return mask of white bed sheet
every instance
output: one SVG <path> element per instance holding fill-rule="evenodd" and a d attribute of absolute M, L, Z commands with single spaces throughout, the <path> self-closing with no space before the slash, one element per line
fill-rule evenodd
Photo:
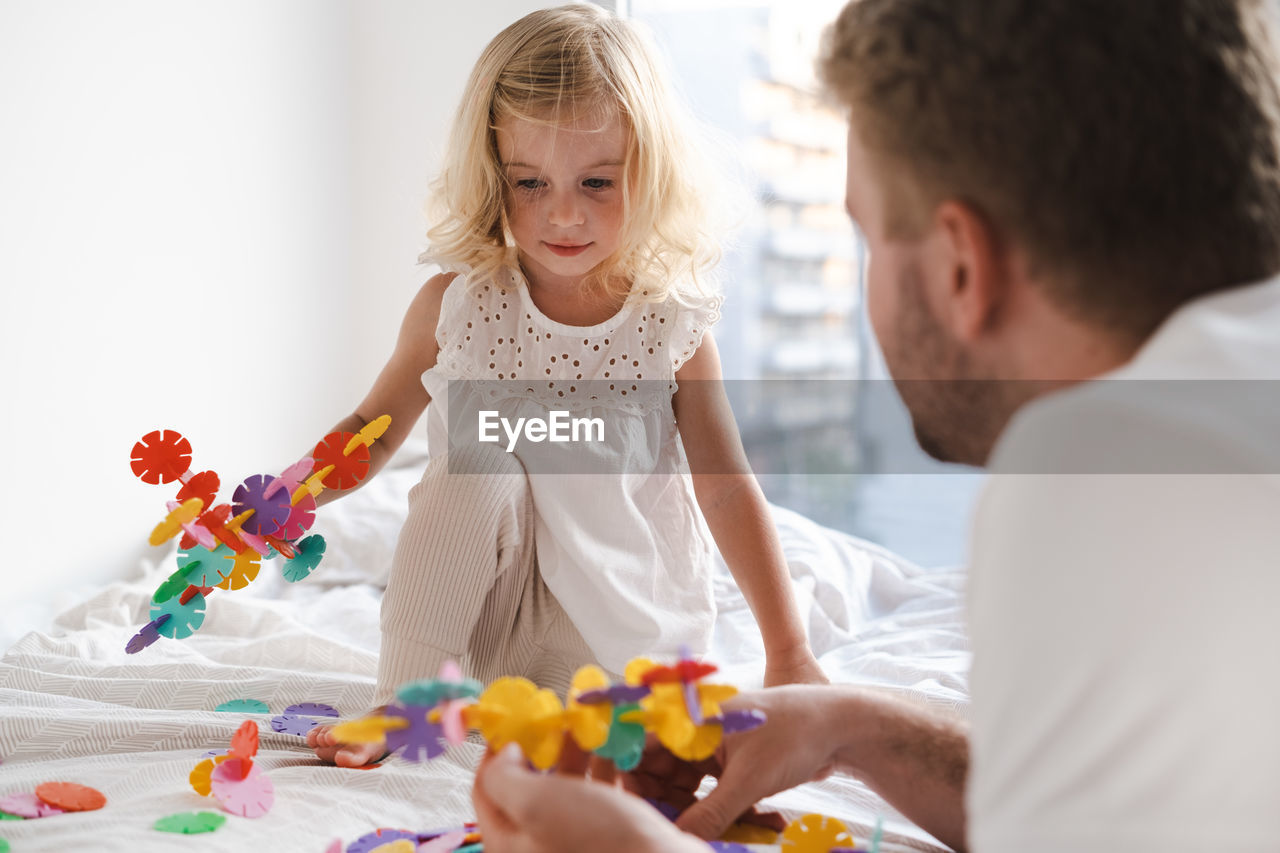
<path fill-rule="evenodd" d="M 316 528 L 329 542 L 327 557 L 312 578 L 289 586 L 271 562 L 249 589 L 211 596 L 206 623 L 187 641 L 161 641 L 139 655 L 126 655 L 123 645 L 145 618 L 150 594 L 174 566 L 171 551 L 57 617 L 49 630 L 26 634 L 0 661 L 0 795 L 29 791 L 42 781 L 76 781 L 100 789 L 109 799 L 103 811 L 0 824 L 0 834 L 18 851 L 94 851 L 236 850 L 323 851 L 335 837 L 347 843 L 381 825 L 422 831 L 471 819 L 470 780 L 482 747 L 467 743 L 422 766 L 394 760 L 371 772 L 320 766 L 299 738 L 270 731 L 267 716 L 214 713 L 222 701 L 244 697 L 265 700 L 274 716 L 296 701 L 326 702 L 353 716 L 367 708 L 372 697 L 378 642 L 378 602 L 405 507 L 405 495 L 422 470 L 423 449 L 411 444 L 375 482 L 322 511 Z M 869 543 L 823 528 L 788 510 L 773 508 L 815 651 L 834 681 L 880 685 L 959 716 L 966 714 L 968 655 L 962 615 L 962 571 L 926 572 Z M 246 716 L 258 720 L 262 733 L 259 763 L 275 785 L 276 803 L 260 820 L 231 817 L 218 832 L 191 838 L 151 830 L 153 821 L 170 813 L 217 808 L 191 790 L 186 777 L 204 750 L 223 747 Z M 887 850 L 944 850 L 856 781 L 840 775 L 768 800 L 788 816 L 813 811 L 840 817 L 864 840 L 879 814 L 885 817 Z M 758 684 L 764 655 L 753 618 L 722 564 L 715 584 L 720 611 L 712 655 L 723 680 L 745 688 Z"/>

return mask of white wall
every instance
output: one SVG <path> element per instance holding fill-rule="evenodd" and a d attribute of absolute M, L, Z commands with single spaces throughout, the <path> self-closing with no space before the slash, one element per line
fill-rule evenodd
<path fill-rule="evenodd" d="M 356 404 L 391 350 L 401 314 L 424 276 L 413 264 L 422 244 L 421 204 L 466 74 L 485 42 L 507 23 L 543 3 L 497 0 L 466 4 L 416 0 L 116 0 L 5 0 L 0 6 L 0 458 L 0 642 L 46 620 L 50 610 L 134 569 L 174 487 L 143 485 L 129 470 L 130 448 L 154 427 L 178 428 L 193 441 L 196 465 L 222 475 L 224 499 L 246 475 L 275 471 L 296 458 Z"/>

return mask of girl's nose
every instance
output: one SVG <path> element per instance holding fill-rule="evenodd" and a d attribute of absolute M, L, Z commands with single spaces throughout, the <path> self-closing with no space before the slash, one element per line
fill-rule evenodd
<path fill-rule="evenodd" d="M 548 215 L 548 223 L 556 227 L 570 227 L 583 224 L 584 220 L 583 209 L 575 193 L 571 192 L 555 192 L 549 200 Z"/>

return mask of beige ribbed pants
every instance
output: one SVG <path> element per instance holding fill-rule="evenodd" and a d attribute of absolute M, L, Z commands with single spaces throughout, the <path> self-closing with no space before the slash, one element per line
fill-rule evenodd
<path fill-rule="evenodd" d="M 408 515 L 399 538 L 381 610 L 381 646 L 375 704 L 388 703 L 401 683 L 436 676 L 444 660 L 458 661 L 465 675 L 487 684 L 504 675 L 523 676 L 563 697 L 578 666 L 596 662 L 592 652 L 541 578 L 534 545 L 534 505 L 527 474 L 517 458 L 497 447 L 453 447 L 452 462 L 442 455 L 431 459 L 419 484 L 410 491 Z"/>

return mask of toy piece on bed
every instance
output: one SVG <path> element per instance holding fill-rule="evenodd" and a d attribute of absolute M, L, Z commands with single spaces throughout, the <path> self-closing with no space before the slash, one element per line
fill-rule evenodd
<path fill-rule="evenodd" d="M 106 804 L 106 797 L 96 789 L 78 783 L 66 782 L 46 782 L 37 786 L 34 792 L 24 792 L 0 797 L 0 812 L 5 820 L 46 818 L 73 812 L 101 810 Z"/>
<path fill-rule="evenodd" d="M 262 559 L 278 553 L 286 560 L 281 572 L 288 582 L 299 582 L 316 569 L 326 549 L 321 535 L 304 536 L 316 519 L 316 498 L 326 489 L 350 489 L 369 473 L 370 447 L 389 427 L 390 417 L 383 414 L 355 433 L 332 432 L 314 447 L 313 455 L 297 461 L 278 476 L 252 475 L 236 488 L 230 504 L 215 504 L 221 481 L 214 471 L 193 472 L 190 441 L 174 430 L 154 430 L 133 445 L 131 470 L 146 483 L 155 484 L 182 483 L 175 500 L 167 502 L 168 515 L 153 529 L 148 541 L 158 546 L 181 534 L 178 569 L 153 594 L 150 619 L 128 642 L 125 651 L 134 655 L 163 637 L 182 639 L 194 633 L 204 623 L 207 597 L 216 589 L 237 590 L 256 580 Z"/>
<path fill-rule="evenodd" d="M 158 819 L 153 825 L 154 830 L 182 834 L 199 834 L 216 831 L 226 822 L 226 816 L 215 812 L 203 811 L 178 813 Z"/>
<path fill-rule="evenodd" d="M 228 813 L 250 818 L 265 816 L 274 803 L 274 785 L 254 762 L 259 746 L 259 731 L 256 723 L 251 720 L 244 722 L 232 737 L 229 750 L 224 755 L 216 755 L 202 759 L 188 776 L 192 789 L 202 796 L 213 796 L 221 808 Z"/>

